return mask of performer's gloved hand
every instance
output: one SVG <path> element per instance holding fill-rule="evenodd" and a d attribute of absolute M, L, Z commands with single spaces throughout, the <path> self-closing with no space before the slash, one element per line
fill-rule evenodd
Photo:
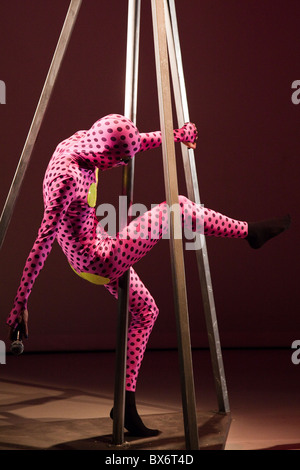
<path fill-rule="evenodd" d="M 28 320 L 29 314 L 27 309 L 25 309 L 20 315 L 18 318 L 18 322 L 17 326 L 11 327 L 9 333 L 9 339 L 12 341 L 16 340 L 17 332 L 19 332 L 20 337 L 28 338 Z"/>
<path fill-rule="evenodd" d="M 190 122 L 185 124 L 184 125 L 180 130 L 179 130 L 181 134 L 181 142 L 189 148 L 195 149 L 197 144 L 196 144 L 198 137 L 198 132 L 195 124 Z"/>

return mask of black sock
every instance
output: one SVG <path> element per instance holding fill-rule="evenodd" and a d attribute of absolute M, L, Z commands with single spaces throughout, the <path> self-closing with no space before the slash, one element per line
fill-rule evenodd
<path fill-rule="evenodd" d="M 125 398 L 125 413 L 124 426 L 132 435 L 142 437 L 146 437 L 157 436 L 160 431 L 155 429 L 151 429 L 146 427 L 139 416 L 136 408 L 135 397 L 135 392 L 126 391 Z M 113 410 L 112 408 L 110 416 L 113 420 Z"/>
<path fill-rule="evenodd" d="M 278 235 L 284 231 L 289 228 L 291 221 L 290 215 L 286 215 L 279 218 L 267 220 L 259 222 L 249 223 L 248 226 L 248 234 L 246 238 L 249 244 L 252 248 L 257 249 L 261 247 L 265 243 L 272 238 Z"/>

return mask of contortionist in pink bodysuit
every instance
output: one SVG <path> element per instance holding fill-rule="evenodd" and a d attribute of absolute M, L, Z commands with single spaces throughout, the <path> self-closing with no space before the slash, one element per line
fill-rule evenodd
<path fill-rule="evenodd" d="M 95 194 L 99 173 L 117 166 L 126 165 L 135 154 L 157 147 L 161 145 L 161 132 L 141 133 L 130 120 L 119 114 L 111 114 L 100 119 L 88 130 L 79 131 L 58 145 L 49 163 L 43 183 L 44 213 L 37 237 L 27 259 L 18 291 L 11 311 L 7 320 L 12 332 L 18 327 L 28 337 L 28 317 L 27 302 L 35 281 L 47 258 L 56 238 L 72 268 L 81 276 L 94 275 L 116 299 L 118 290 L 118 278 L 130 268 L 129 310 L 131 317 L 128 333 L 128 347 L 125 414 L 125 426 L 133 435 L 144 436 L 156 435 L 158 431 L 146 427 L 137 413 L 135 402 L 136 382 L 148 339 L 159 311 L 155 301 L 134 270 L 133 265 L 146 255 L 159 240 L 167 233 L 169 226 L 165 201 L 131 222 L 124 230 L 111 237 L 98 222 L 95 209 L 96 203 Z M 183 196 L 178 196 L 183 226 L 187 226 L 190 230 L 210 236 L 246 239 L 252 248 L 259 248 L 268 240 L 288 228 L 290 221 L 289 215 L 278 219 L 249 224 L 244 221 L 238 221 L 214 211 L 195 204 Z M 174 140 L 195 148 L 197 137 L 197 130 L 194 124 L 188 122 L 180 129 L 174 131 Z M 148 231 L 152 236 L 145 236 Z"/>

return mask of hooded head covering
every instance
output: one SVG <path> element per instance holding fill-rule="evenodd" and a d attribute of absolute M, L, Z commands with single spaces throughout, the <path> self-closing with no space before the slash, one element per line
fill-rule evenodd
<path fill-rule="evenodd" d="M 86 131 L 80 131 L 73 136 L 73 144 L 69 150 L 71 150 L 103 171 L 116 166 L 125 165 L 139 151 L 141 138 L 138 130 L 131 120 L 119 114 L 110 114 L 96 121 L 90 129 Z"/>

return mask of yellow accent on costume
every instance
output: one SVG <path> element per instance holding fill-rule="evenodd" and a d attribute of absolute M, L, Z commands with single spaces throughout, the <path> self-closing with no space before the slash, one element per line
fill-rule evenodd
<path fill-rule="evenodd" d="M 99 170 L 97 167 L 95 173 L 96 178 L 96 182 L 91 184 L 91 186 L 90 186 L 87 198 L 88 205 L 91 207 L 95 207 L 96 206 L 97 196 L 98 175 Z"/>
<path fill-rule="evenodd" d="M 98 285 L 104 285 L 109 283 L 110 279 L 95 274 L 84 272 L 78 273 L 70 264 L 70 266 L 75 273 L 80 277 L 86 280 L 91 283 Z M 95 171 L 96 182 L 91 184 L 88 194 L 87 199 L 88 205 L 91 207 L 95 207 L 97 199 L 97 195 L 98 175 L 99 170 L 98 167 Z"/>
<path fill-rule="evenodd" d="M 105 285 L 109 283 L 110 281 L 110 279 L 95 274 L 84 272 L 78 273 L 70 264 L 70 266 L 75 273 L 80 277 L 86 280 L 91 283 L 98 285 Z"/>

